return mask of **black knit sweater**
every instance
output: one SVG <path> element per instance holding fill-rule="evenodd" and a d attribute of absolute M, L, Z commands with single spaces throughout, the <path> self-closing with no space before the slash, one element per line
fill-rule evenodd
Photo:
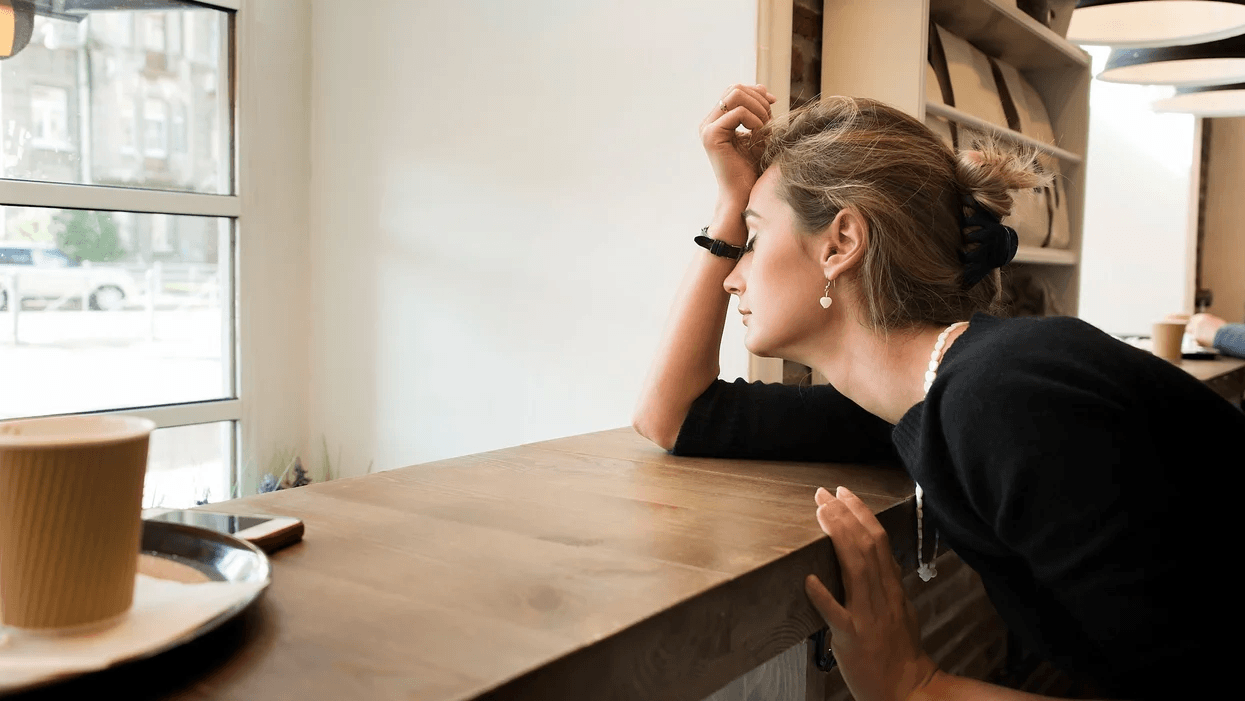
<path fill-rule="evenodd" d="M 835 462 L 899 461 L 925 492 L 925 513 L 950 547 L 979 574 L 998 613 L 1023 643 L 1074 677 L 1116 698 L 1183 698 L 1227 674 L 1216 660 L 1224 648 L 1215 631 L 1235 637 L 1236 599 L 1227 599 L 1226 574 L 1240 545 L 1226 517 L 1238 500 L 1245 414 L 1183 370 L 1069 317 L 1000 319 L 978 313 L 946 353 L 925 401 L 912 407 L 895 427 L 868 413 L 827 385 L 808 387 L 717 381 L 694 402 L 671 452 L 682 455 Z"/>

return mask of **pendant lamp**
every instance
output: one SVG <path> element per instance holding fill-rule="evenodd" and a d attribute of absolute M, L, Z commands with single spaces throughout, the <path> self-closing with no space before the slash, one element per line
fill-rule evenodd
<path fill-rule="evenodd" d="M 1152 105 L 1154 112 L 1172 113 L 1182 113 L 1211 118 L 1245 116 L 1245 82 L 1227 85 L 1181 88 L 1171 97 L 1155 101 Z"/>
<path fill-rule="evenodd" d="M 33 30 L 34 9 L 31 3 L 21 0 L 0 0 L 0 60 L 11 58 L 23 49 L 29 43 Z"/>
<path fill-rule="evenodd" d="M 1067 37 L 1070 42 L 1086 45 L 1104 45 L 1116 48 L 1153 48 L 1209 42 L 1245 33 L 1245 0 L 1080 0 L 1071 16 Z"/>
<path fill-rule="evenodd" d="M 1100 80 L 1117 83 L 1170 85 L 1178 87 L 1194 87 L 1245 82 L 1245 34 L 1200 44 L 1144 49 L 1115 49 L 1110 52 L 1104 70 L 1095 77 Z"/>

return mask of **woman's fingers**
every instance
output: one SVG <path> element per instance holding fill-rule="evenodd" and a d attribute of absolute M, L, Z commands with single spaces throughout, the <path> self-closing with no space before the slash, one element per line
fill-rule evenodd
<path fill-rule="evenodd" d="M 889 541 L 887 533 L 870 508 L 858 497 L 845 487 L 841 486 L 837 490 L 837 497 L 852 513 L 864 528 L 866 533 L 874 539 L 878 544 L 886 546 L 885 550 L 889 555 Z"/>
<path fill-rule="evenodd" d="M 818 487 L 815 493 L 815 503 L 819 506 L 830 501 L 833 497 L 828 490 L 823 487 Z"/>
<path fill-rule="evenodd" d="M 851 624 L 850 618 L 846 610 L 838 603 L 816 575 L 809 574 L 805 581 L 805 587 L 806 593 L 810 600 L 826 622 L 832 629 L 845 630 L 850 628 Z"/>
<path fill-rule="evenodd" d="M 873 576 L 869 584 L 873 598 L 879 598 L 884 595 L 895 596 L 902 596 L 901 570 L 890 548 L 889 537 L 871 509 L 858 497 L 845 487 L 840 486 L 837 491 L 837 500 L 842 503 L 857 521 L 862 552 L 862 559 L 874 568 L 866 571 Z M 886 577 L 883 572 L 890 572 L 894 576 Z"/>
<path fill-rule="evenodd" d="M 840 500 L 834 500 L 820 506 L 817 511 L 817 519 L 824 532 L 830 537 L 841 569 L 845 588 L 845 602 L 851 606 L 854 594 L 852 583 L 857 580 L 866 569 L 866 558 L 861 540 L 859 527 L 854 516 Z"/>
<path fill-rule="evenodd" d="M 717 120 L 714 125 L 724 129 L 728 129 L 733 133 L 736 126 L 741 124 L 750 131 L 754 131 L 761 128 L 764 124 L 765 118 L 759 117 L 753 112 L 746 107 L 740 106 L 732 109 Z"/>
<path fill-rule="evenodd" d="M 852 502 L 865 509 L 866 515 L 876 523 L 876 518 L 860 500 L 841 486 L 838 491 L 841 498 L 833 498 L 818 508 L 817 516 L 822 529 L 830 536 L 841 570 L 844 585 L 845 605 L 849 607 L 865 606 L 877 612 L 888 607 L 888 597 L 895 595 L 885 581 L 894 578 L 881 575 L 894 573 L 892 566 L 879 556 L 879 549 L 885 552 L 890 561 L 889 548 L 878 542 L 878 536 L 863 523 L 861 517 L 853 508 Z M 879 522 L 882 539 L 886 535 Z"/>
<path fill-rule="evenodd" d="M 738 107 L 744 107 L 760 119 L 765 120 L 771 115 L 770 103 L 766 96 L 754 87 L 736 85 L 720 100 L 729 110 Z"/>
<path fill-rule="evenodd" d="M 733 131 L 740 123 L 750 130 L 758 128 L 770 119 L 771 113 L 770 105 L 777 99 L 761 86 L 735 85 L 728 89 L 719 102 L 702 121 L 701 126 L 702 131 L 707 127 L 712 126 Z M 723 119 L 734 112 L 734 118 Z"/>

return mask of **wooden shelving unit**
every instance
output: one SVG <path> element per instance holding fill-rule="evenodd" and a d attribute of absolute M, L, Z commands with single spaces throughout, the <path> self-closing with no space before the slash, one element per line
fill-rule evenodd
<path fill-rule="evenodd" d="M 1050 265 L 1061 265 L 1070 266 L 1077 265 L 1078 259 L 1076 252 L 1065 249 L 1042 248 L 1029 246 L 1020 246 L 1014 259 L 1014 263 L 1020 263 Z"/>
<path fill-rule="evenodd" d="M 1041 152 L 1049 154 L 1067 163 L 1078 164 L 1082 163 L 1084 159 L 1082 155 L 1070 152 L 1055 145 L 1046 143 L 1012 130 L 991 123 L 974 116 L 941 103 L 926 101 L 925 106 L 926 114 L 942 117 L 951 121 L 973 127 L 996 135 L 1003 139 L 1019 145 L 1030 146 Z"/>
<path fill-rule="evenodd" d="M 822 95 L 842 94 L 869 97 L 885 101 L 923 120 L 927 113 L 995 134 L 1005 140 L 1033 147 L 1058 158 L 1068 201 L 1070 243 L 1068 249 L 1022 248 L 1004 274 L 1026 273 L 1045 288 L 1053 313 L 1076 316 L 1078 304 L 1085 174 L 1089 119 L 1090 56 L 1005 0 L 874 0 L 865 2 L 826 3 L 823 20 Z M 1015 67 L 1041 96 L 1050 116 L 1055 143 L 1045 143 L 1003 127 L 996 126 L 947 105 L 926 102 L 925 86 L 929 24 L 933 22 L 966 40 L 985 53 Z"/>

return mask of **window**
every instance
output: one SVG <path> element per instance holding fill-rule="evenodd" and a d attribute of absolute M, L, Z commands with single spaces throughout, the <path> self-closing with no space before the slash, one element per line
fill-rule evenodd
<path fill-rule="evenodd" d="M 149 417 L 159 426 L 152 437 L 144 506 L 180 507 L 231 498 L 235 491 L 241 410 L 237 391 L 236 242 L 241 206 L 234 189 L 232 57 L 229 53 L 230 8 L 210 9 L 211 0 L 192 5 L 177 1 L 94 0 L 80 24 L 48 13 L 35 15 L 35 36 L 84 36 L 90 41 L 49 46 L 36 41 L 0 64 L 0 124 L 5 125 L 0 176 L 0 420 L 74 413 L 119 412 Z M 153 71 L 149 55 L 163 54 L 161 69 Z M 196 158 L 168 158 L 192 150 Z M 194 58 L 182 44 L 194 40 Z"/>
<path fill-rule="evenodd" d="M 146 13 L 142 14 L 143 40 L 144 47 L 149 51 L 162 53 L 166 51 L 166 29 L 164 13 Z"/>
<path fill-rule="evenodd" d="M 134 153 L 137 149 L 137 144 L 135 120 L 135 112 L 133 100 L 126 96 L 115 104 L 117 111 L 118 149 L 120 153 Z"/>
<path fill-rule="evenodd" d="M 168 105 L 162 100 L 149 98 L 145 101 L 144 112 L 144 155 L 150 158 L 165 158 L 168 153 Z"/>
<path fill-rule="evenodd" d="M 172 149 L 175 153 L 182 154 L 187 153 L 187 133 L 186 110 L 184 106 L 180 103 L 174 106 L 172 118 L 172 126 L 171 135 Z"/>
<path fill-rule="evenodd" d="M 32 85 L 30 90 L 32 134 L 31 144 L 37 148 L 48 149 L 66 149 L 71 148 L 68 123 L 68 91 L 62 88 Z"/>
<path fill-rule="evenodd" d="M 232 181 L 231 137 L 233 133 L 228 42 L 204 43 L 195 50 L 214 53 L 212 58 L 191 58 L 182 54 L 154 54 L 128 46 L 123 28 L 138 20 L 140 48 L 151 39 L 151 17 L 166 31 L 178 23 L 166 21 L 166 15 L 194 14 L 196 30 L 206 36 L 228 36 L 228 13 L 183 4 L 177 13 L 127 11 L 89 12 L 82 23 L 89 40 L 54 50 L 33 41 L 15 56 L 0 63 L 0 115 L 3 126 L 0 178 L 45 182 L 91 184 L 229 195 Z M 45 28 L 72 22 L 36 14 L 35 31 L 49 33 Z M 195 152 L 195 162 L 166 163 L 169 153 Z M 106 0 L 93 0 L 91 7 L 106 7 Z M 128 0 L 115 0 L 119 7 L 136 5 Z M 157 0 L 139 3 L 147 8 Z"/>

